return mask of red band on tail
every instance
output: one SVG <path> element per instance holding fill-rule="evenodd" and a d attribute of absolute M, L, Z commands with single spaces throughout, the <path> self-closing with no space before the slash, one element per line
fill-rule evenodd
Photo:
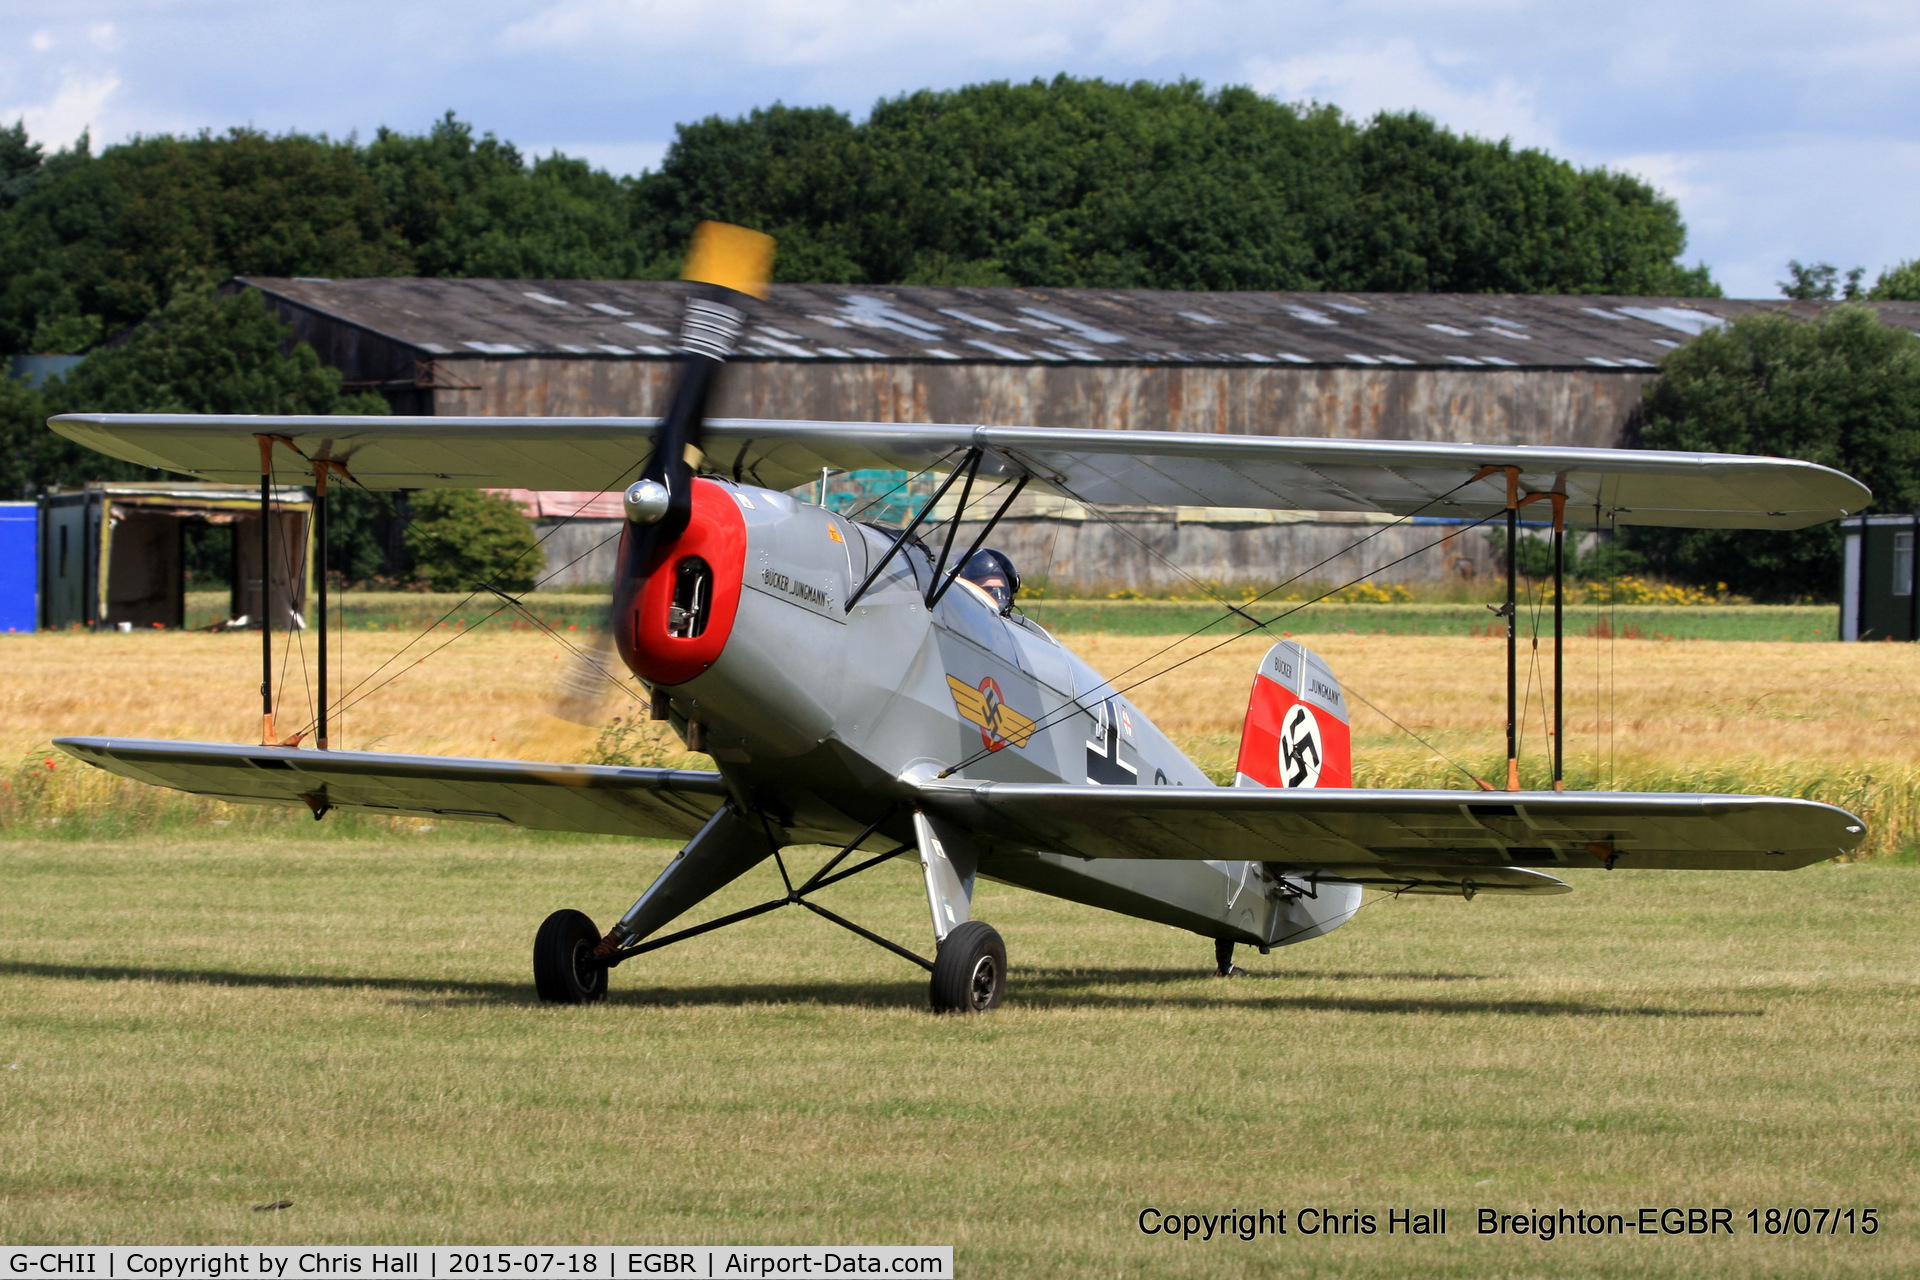
<path fill-rule="evenodd" d="M 1277 644 L 1263 660 L 1253 683 L 1237 767 L 1240 777 L 1254 784 L 1279 788 L 1352 786 L 1351 737 L 1346 718 L 1332 708 L 1345 706 L 1338 686 L 1324 664 L 1294 641 Z"/>

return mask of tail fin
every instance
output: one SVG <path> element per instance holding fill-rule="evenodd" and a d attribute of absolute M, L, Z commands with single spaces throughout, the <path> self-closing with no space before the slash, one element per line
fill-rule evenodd
<path fill-rule="evenodd" d="M 1274 644 L 1261 661 L 1253 685 L 1241 742 L 1235 785 L 1275 787 L 1350 787 L 1352 783 L 1351 742 L 1347 707 L 1338 681 L 1320 658 L 1293 639 Z"/>

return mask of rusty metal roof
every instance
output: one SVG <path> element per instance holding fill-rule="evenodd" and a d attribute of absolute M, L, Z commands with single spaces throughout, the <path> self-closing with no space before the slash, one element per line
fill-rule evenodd
<path fill-rule="evenodd" d="M 754 311 L 740 356 L 765 361 L 945 361 L 1002 364 L 1236 364 L 1280 366 L 1650 370 L 1663 353 L 1737 315 L 1760 309 L 1814 315 L 1828 303 L 1630 297 L 1427 294 L 1302 293 L 803 285 L 776 285 Z M 323 317 L 384 337 L 434 358 L 665 359 L 671 355 L 683 297 L 692 286 L 677 282 L 387 278 L 345 279 L 240 277 L 238 282 Z M 1888 322 L 1920 332 L 1920 303 L 1874 303 Z"/>

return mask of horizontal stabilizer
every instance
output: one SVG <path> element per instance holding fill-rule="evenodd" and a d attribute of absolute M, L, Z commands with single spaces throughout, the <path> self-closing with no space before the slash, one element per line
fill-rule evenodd
<path fill-rule="evenodd" d="M 711 419 L 702 430 L 707 471 L 783 491 L 818 479 L 823 469 L 940 469 L 974 446 L 984 450 L 986 473 L 1029 476 L 1037 485 L 1088 503 L 1373 513 L 1480 519 L 1505 510 L 1508 468 L 1518 468 L 1520 493 L 1563 493 L 1568 522 L 1579 525 L 1635 524 L 1711 528 L 1799 529 L 1859 511 L 1872 499 L 1865 486 L 1838 471 L 1799 460 L 1716 454 L 1427 442 L 974 426 Z M 301 456 L 276 447 L 275 466 L 296 475 L 312 460 L 336 460 L 368 489 L 486 487 L 619 492 L 637 475 L 657 421 L 651 418 L 514 418 L 71 414 L 49 420 L 53 430 L 96 451 L 137 464 L 229 483 L 257 482 L 260 462 L 256 434 L 280 436 Z M 1527 518 L 1546 520 L 1550 509 L 1542 502 Z"/>
<path fill-rule="evenodd" d="M 1741 795 L 1170 787 L 1084 787 L 987 782 L 922 784 L 920 801 L 999 851 L 1101 858 L 1263 861 L 1285 874 L 1430 890 L 1471 880 L 1477 888 L 1556 891 L 1535 880 L 1545 872 L 1600 867 L 1719 870 L 1789 870 L 1847 853 L 1865 839 L 1864 823 L 1844 810 L 1814 801 Z"/>
<path fill-rule="evenodd" d="M 691 838 L 725 801 L 727 793 L 718 773 L 501 760 L 295 749 L 184 741 L 78 737 L 57 739 L 54 745 L 84 761 L 133 780 L 234 802 L 295 805 L 407 816 L 508 823 L 530 829 L 685 840 Z"/>

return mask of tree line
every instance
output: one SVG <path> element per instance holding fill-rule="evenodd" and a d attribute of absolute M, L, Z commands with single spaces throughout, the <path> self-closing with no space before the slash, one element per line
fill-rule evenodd
<path fill-rule="evenodd" d="M 1686 234 L 1674 203 L 1637 178 L 1454 133 L 1413 112 L 1353 120 L 1332 107 L 1285 105 L 1241 87 L 1209 91 L 1194 82 L 1120 84 L 1066 78 L 919 92 L 880 101 L 863 122 L 833 108 L 774 107 L 682 125 L 657 171 L 620 178 L 558 153 L 537 159 L 449 114 L 421 135 L 381 129 L 368 141 L 249 131 L 135 138 L 94 154 L 86 139 L 50 156 L 17 124 L 0 136 L 0 352 L 79 352 L 161 310 L 176 294 L 236 275 L 671 278 L 694 222 L 711 217 L 757 226 L 781 239 L 777 278 L 790 281 L 1154 288 L 1677 294 L 1718 293 L 1705 267 L 1680 265 Z"/>
<path fill-rule="evenodd" d="M 49 156 L 19 125 L 0 130 L 0 353 L 90 353 L 76 372 L 39 390 L 0 378 L 0 495 L 14 497 L 85 478 L 134 478 L 134 469 L 70 447 L 44 429 L 44 417 L 59 411 L 383 412 L 378 396 L 345 396 L 338 378 L 252 295 L 215 296 L 230 275 L 672 278 L 694 222 L 711 217 L 756 226 L 779 237 L 778 279 L 801 282 L 1243 289 L 1718 295 L 1707 268 L 1681 263 L 1686 233 L 1674 203 L 1636 178 L 1450 132 L 1415 112 L 1353 120 L 1332 107 L 1281 104 L 1246 89 L 1060 79 L 908 94 L 879 102 L 863 122 L 831 108 L 774 107 L 682 125 L 658 170 L 629 179 L 558 154 L 530 160 L 513 146 L 448 115 L 421 135 L 382 129 L 368 141 L 250 131 L 138 138 L 94 153 L 86 140 Z M 1844 307 L 1811 324 L 1773 315 L 1744 318 L 1667 356 L 1638 428 L 1643 445 L 1787 454 L 1841 466 L 1873 484 L 1882 507 L 1920 501 L 1920 340 Z M 1803 535 L 1634 534 L 1634 548 L 1664 574 L 1769 599 L 1833 594 L 1837 536 L 1819 529 Z M 1794 297 L 1920 297 L 1920 265 L 1905 262 L 1867 288 L 1860 272 L 1793 263 L 1782 291 Z M 334 562 L 364 568 L 374 551 L 363 519 L 343 519 Z"/>

